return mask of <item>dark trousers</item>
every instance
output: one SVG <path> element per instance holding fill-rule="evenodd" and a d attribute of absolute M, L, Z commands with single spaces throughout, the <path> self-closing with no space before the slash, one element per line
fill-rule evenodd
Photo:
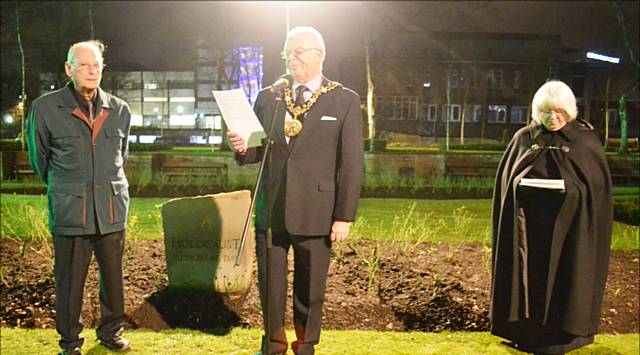
<path fill-rule="evenodd" d="M 100 271 L 100 284 L 99 295 L 101 310 L 101 321 L 96 332 L 99 339 L 110 340 L 122 333 L 124 317 L 124 302 L 122 260 L 124 248 L 125 231 L 102 235 L 68 236 L 54 235 L 55 265 L 54 269 L 56 284 L 56 328 L 61 337 L 59 344 L 61 348 L 68 348 L 81 347 L 84 341 L 79 335 L 83 328 L 81 316 L 84 286 L 91 258 L 94 252 Z"/>
<path fill-rule="evenodd" d="M 288 281 L 287 277 L 288 271 L 287 255 L 289 247 L 293 247 L 294 258 L 293 304 L 294 324 L 297 340 L 291 345 L 296 354 L 306 355 L 314 353 L 314 346 L 319 342 L 326 280 L 330 260 L 331 242 L 328 236 L 313 237 L 303 236 L 295 236 L 285 232 L 273 233 L 272 246 L 269 250 L 270 274 L 270 284 L 268 295 L 265 291 L 266 259 L 266 235 L 264 231 L 256 231 L 256 249 L 258 264 L 258 272 L 263 314 L 266 315 L 265 304 L 265 296 L 269 297 L 270 332 L 263 341 L 270 340 L 270 353 L 286 352 L 288 343 L 286 337 L 284 325 L 284 317 L 286 306 Z"/>

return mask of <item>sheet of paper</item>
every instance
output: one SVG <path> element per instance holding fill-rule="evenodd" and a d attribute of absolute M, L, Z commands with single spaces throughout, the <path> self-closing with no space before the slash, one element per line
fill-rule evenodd
<path fill-rule="evenodd" d="M 266 135 L 262 126 L 250 105 L 242 89 L 232 89 L 234 90 L 216 91 L 212 91 L 214 97 L 220 109 L 222 116 L 229 130 L 236 133 L 244 139 L 250 148 L 262 145 L 261 141 Z"/>
<path fill-rule="evenodd" d="M 519 181 L 521 186 L 526 186 L 540 188 L 556 190 L 565 190 L 565 185 L 563 179 L 541 179 L 523 178 Z"/>

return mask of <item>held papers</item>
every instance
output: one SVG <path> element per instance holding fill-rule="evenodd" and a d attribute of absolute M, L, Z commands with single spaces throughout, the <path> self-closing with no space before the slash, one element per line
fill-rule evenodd
<path fill-rule="evenodd" d="M 261 141 L 266 135 L 263 128 L 245 96 L 243 89 L 233 89 L 235 90 L 217 91 L 212 92 L 222 114 L 224 120 L 230 131 L 235 132 L 246 141 L 249 148 L 262 145 Z"/>
<path fill-rule="evenodd" d="M 522 186 L 526 186 L 547 189 L 556 190 L 560 190 L 565 191 L 565 185 L 563 179 L 541 179 L 525 178 L 521 178 L 519 185 Z"/>

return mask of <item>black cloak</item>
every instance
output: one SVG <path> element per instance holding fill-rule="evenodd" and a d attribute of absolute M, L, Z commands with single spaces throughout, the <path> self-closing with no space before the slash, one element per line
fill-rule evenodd
<path fill-rule="evenodd" d="M 608 271 L 613 213 L 612 204 L 612 184 L 606 157 L 590 123 L 579 119 L 570 121 L 560 131 L 550 132 L 535 121 L 516 132 L 505 152 L 498 169 L 493 199 L 491 316 L 492 322 L 492 334 L 511 340 L 523 350 L 562 353 L 590 343 L 597 332 L 604 290 Z M 564 179 L 565 191 L 523 187 L 518 184 L 523 177 Z"/>

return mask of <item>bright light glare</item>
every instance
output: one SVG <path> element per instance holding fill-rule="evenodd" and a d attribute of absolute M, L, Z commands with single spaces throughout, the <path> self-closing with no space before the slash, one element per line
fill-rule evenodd
<path fill-rule="evenodd" d="M 139 138 L 139 142 L 142 143 L 154 143 L 155 139 L 159 136 L 151 135 L 140 135 Z"/>
<path fill-rule="evenodd" d="M 195 102 L 195 97 L 171 97 L 170 100 L 170 102 Z"/>
<path fill-rule="evenodd" d="M 619 64 L 620 62 L 620 58 L 608 56 L 592 52 L 587 52 L 586 57 L 589 58 L 598 60 L 603 61 L 610 62 L 615 64 Z"/>
<path fill-rule="evenodd" d="M 3 118 L 3 119 L 6 124 L 10 124 L 14 123 L 14 118 L 9 114 L 5 114 Z"/>

